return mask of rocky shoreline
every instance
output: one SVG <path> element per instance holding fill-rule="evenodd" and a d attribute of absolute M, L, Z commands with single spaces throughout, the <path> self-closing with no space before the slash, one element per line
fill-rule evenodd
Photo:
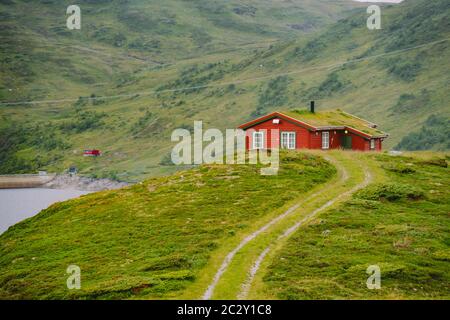
<path fill-rule="evenodd" d="M 64 175 L 56 175 L 54 179 L 42 185 L 41 187 L 55 189 L 73 189 L 83 191 L 98 191 L 118 189 L 130 185 L 129 183 L 125 182 L 121 182 L 108 179 L 97 179 L 75 175 L 62 174 Z"/>

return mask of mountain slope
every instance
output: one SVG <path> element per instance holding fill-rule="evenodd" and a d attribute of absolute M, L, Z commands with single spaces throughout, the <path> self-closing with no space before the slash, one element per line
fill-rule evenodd
<path fill-rule="evenodd" d="M 392 134 L 385 142 L 385 149 L 397 145 L 404 136 L 419 129 L 430 115 L 448 119 L 450 113 L 448 92 L 449 74 L 449 52 L 448 41 L 441 41 L 449 38 L 449 6 L 447 1 L 408 0 L 400 5 L 383 5 L 383 30 L 367 30 L 366 25 L 367 15 L 364 8 L 319 33 L 313 33 L 294 41 L 281 41 L 264 48 L 240 51 L 222 51 L 180 60 L 172 64 L 157 66 L 152 62 L 130 59 L 125 60 L 91 54 L 92 58 L 99 59 L 92 82 L 85 90 L 86 82 L 81 79 L 76 86 L 71 82 L 60 81 L 60 91 L 48 90 L 57 84 L 38 86 L 38 80 L 29 81 L 32 90 L 21 90 L 10 95 L 16 99 L 58 98 L 64 101 L 54 103 L 2 105 L 2 143 L 0 143 L 1 172 L 27 172 L 43 168 L 49 170 L 63 170 L 74 164 L 85 174 L 135 180 L 150 175 L 167 173 L 177 169 L 171 166 L 167 156 L 171 149 L 170 134 L 173 129 L 180 127 L 191 129 L 195 120 L 203 120 L 205 127 L 232 128 L 253 117 L 270 111 L 306 106 L 309 100 L 316 100 L 319 109 L 340 108 L 379 124 L 381 129 Z M 81 158 L 81 151 L 87 148 L 100 148 L 104 153 L 103 157 L 96 159 Z M 77 51 L 75 58 L 85 62 L 84 68 L 89 69 L 92 63 Z M 177 51 L 164 50 L 160 56 L 177 55 Z M 35 74 L 52 77 L 50 72 L 39 71 Z M 41 66 L 49 57 L 43 53 Z M 36 96 L 21 95 L 28 92 L 36 92 Z M 110 68 L 110 73 L 104 73 L 100 68 Z"/>
<path fill-rule="evenodd" d="M 192 125 L 185 120 L 192 111 L 181 114 L 178 109 L 172 113 L 154 106 L 182 104 L 183 100 L 166 101 L 147 95 L 147 99 L 137 99 L 133 92 L 153 89 L 177 77 L 178 73 L 196 66 L 226 60 L 238 61 L 253 50 L 270 46 L 274 42 L 312 32 L 334 21 L 350 9 L 362 6 L 349 0 L 336 3 L 330 0 L 308 1 L 205 1 L 183 1 L 179 0 L 157 1 L 86 0 L 77 2 L 81 8 L 82 28 L 78 31 L 67 31 L 65 10 L 71 1 L 39 1 L 8 0 L 0 2 L 1 27 L 0 64 L 0 173 L 34 172 L 38 168 L 61 171 L 74 164 L 86 174 L 133 180 L 149 175 L 159 174 L 174 170 L 173 166 L 163 166 L 159 164 L 170 148 L 167 139 L 169 132 L 179 126 Z M 94 161 L 81 158 L 82 149 L 100 148 L 106 157 Z M 96 100 L 97 96 L 125 94 L 129 99 Z M 2 102 L 59 100 L 48 104 L 13 103 L 9 105 Z"/>
<path fill-rule="evenodd" d="M 231 46 L 240 49 L 266 46 L 277 40 L 296 37 L 315 30 L 338 19 L 347 10 L 360 6 L 349 0 L 336 3 L 330 0 L 293 2 L 268 0 L 254 1 L 197 0 L 193 1 L 172 0 L 164 1 L 85 0 L 77 2 L 81 9 L 81 30 L 70 31 L 66 27 L 66 8 L 73 2 L 52 0 L 38 1 L 8 0 L 0 2 L 1 13 L 2 61 L 0 100 L 19 100 L 64 97 L 65 93 L 72 96 L 97 84 L 100 91 L 111 76 L 120 77 L 122 73 L 132 72 L 140 68 L 170 63 L 191 56 L 203 55 L 208 52 L 226 50 Z"/>
<path fill-rule="evenodd" d="M 417 150 L 426 150 L 434 148 L 440 150 L 446 150 L 450 149 L 450 119 L 433 115 L 431 115 L 426 121 L 420 130 L 412 132 L 405 136 L 396 147 L 396 149 L 404 149 L 412 151 Z"/>

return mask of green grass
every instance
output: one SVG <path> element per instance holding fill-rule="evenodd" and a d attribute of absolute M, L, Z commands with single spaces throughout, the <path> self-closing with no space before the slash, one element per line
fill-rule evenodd
<path fill-rule="evenodd" d="M 40 170 L 60 172 L 75 165 L 82 174 L 133 181 L 152 176 L 168 175 L 179 169 L 166 161 L 171 148 L 170 134 L 175 127 L 192 128 L 194 120 L 203 120 L 205 128 L 234 128 L 261 113 L 279 110 L 304 108 L 312 98 L 318 110 L 341 109 L 376 123 L 391 136 L 383 143 L 385 148 L 395 147 L 406 136 L 401 148 L 449 149 L 440 128 L 450 117 L 448 106 L 448 42 L 389 56 L 346 64 L 342 67 L 316 68 L 406 48 L 449 37 L 448 21 L 449 9 L 446 1 L 408 0 L 397 6 L 383 6 L 382 31 L 369 31 L 366 27 L 366 4 L 328 0 L 292 2 L 250 0 L 245 6 L 229 1 L 81 1 L 84 28 L 79 32 L 67 32 L 63 8 L 72 3 L 52 0 L 36 2 L 14 0 L 1 2 L 0 101 L 70 99 L 74 101 L 51 104 L 0 106 L 0 173 L 34 172 Z M 213 167 L 209 173 L 198 169 L 166 178 L 150 180 L 126 190 L 96 194 L 55 206 L 2 235 L 2 296 L 23 297 L 105 298 L 114 297 L 190 297 L 186 290 L 201 282 L 199 274 L 244 235 L 280 212 L 282 208 L 313 185 L 325 181 L 322 170 L 333 171 L 326 165 L 313 175 L 315 164 L 307 163 L 305 169 L 286 168 L 290 177 L 278 176 L 266 191 L 265 184 L 270 178 L 256 175 L 256 169 L 233 167 L 230 172 L 247 177 L 241 187 L 257 184 L 241 199 L 240 192 L 228 190 L 237 181 L 215 179 L 214 174 L 227 176 L 225 167 Z M 378 172 L 376 194 L 398 192 L 403 196 L 393 202 L 357 198 L 348 203 L 348 214 L 359 220 L 358 212 L 395 213 L 385 222 L 397 226 L 403 209 L 421 222 L 434 223 L 420 216 L 422 211 L 441 212 L 438 196 L 429 193 L 422 178 L 446 186 L 444 168 L 415 160 L 387 161 L 382 168 L 370 158 L 372 169 Z M 87 263 L 82 267 L 84 288 L 78 295 L 64 290 L 66 264 L 75 263 L 74 258 Z M 189 182 L 197 181 L 218 189 L 224 204 L 211 214 L 213 194 Z M 170 185 L 162 187 L 176 198 L 163 194 L 148 196 L 148 186 L 159 181 Z M 104 156 L 97 158 L 82 157 L 82 150 L 91 148 L 101 149 Z M 95 96 L 126 94 L 141 92 L 129 97 L 94 100 Z M 407 196 L 416 192 L 410 186 L 424 191 L 425 197 L 411 201 Z M 429 130 L 419 129 L 432 117 L 440 123 Z M 207 84 L 212 87 L 168 92 L 162 91 Z M 285 199 L 272 190 L 298 190 Z M 170 219 L 160 219 L 165 207 L 177 216 Z M 258 203 L 262 196 L 275 201 L 269 205 Z M 396 235 L 385 239 L 409 243 Z M 409 297 L 402 286 L 397 297 Z M 367 202 L 383 205 L 366 209 Z M 303 295 L 291 288 L 292 298 Z M 445 257 L 445 251 L 436 250 L 437 257 Z M 383 291 L 371 295 L 385 298 Z M 48 232 L 55 232 L 55 238 L 47 238 Z M 402 263 L 393 258 L 395 269 Z M 411 265 L 401 266 L 400 270 L 410 270 Z M 283 294 L 274 289 L 269 296 Z M 199 222 L 188 220 L 198 214 Z M 408 253 L 408 247 L 394 252 Z M 184 196 L 193 201 L 177 201 Z M 419 238 L 432 246 L 432 240 Z M 182 235 L 188 237 L 189 242 L 182 242 Z M 248 212 L 239 211 L 243 203 Z M 442 272 L 437 258 L 437 273 Z M 365 297 L 356 290 L 355 296 Z M 346 10 L 360 7 L 352 13 Z M 151 230 L 144 227 L 153 223 Z"/>
<path fill-rule="evenodd" d="M 301 153 L 282 153 L 280 173 L 275 176 L 261 176 L 258 167 L 253 165 L 206 165 L 168 177 L 151 179 L 125 189 L 91 194 L 77 199 L 55 204 L 33 217 L 12 227 L 0 236 L 0 298 L 63 299 L 154 298 L 173 298 L 191 292 L 187 289 L 199 279 L 212 256 L 220 254 L 222 248 L 240 239 L 246 234 L 272 217 L 300 196 L 333 177 L 336 171 L 333 166 L 317 156 Z M 82 274 L 82 290 L 70 292 L 65 285 L 67 277 L 65 270 L 71 263 L 80 266 Z"/>
<path fill-rule="evenodd" d="M 54 205 L 35 216 L 12 227 L 0 237 L 0 299 L 147 299 L 200 298 L 226 255 L 243 239 L 269 222 L 294 204 L 304 202 L 296 211 L 268 229 L 238 253 L 216 288 L 213 298 L 232 299 L 238 294 L 250 267 L 261 252 L 269 245 L 273 248 L 264 261 L 252 285 L 248 298 L 271 299 L 432 299 L 448 298 L 449 222 L 448 153 L 409 153 L 403 156 L 334 151 L 326 154 L 341 168 L 337 176 L 335 168 L 320 157 L 318 152 L 310 153 L 292 152 L 282 153 L 281 169 L 278 176 L 260 176 L 258 166 L 244 165 L 208 165 L 177 173 L 168 177 L 150 179 L 129 188 L 92 194 Z M 364 167 L 368 167 L 373 179 L 369 186 L 355 193 L 341 198 L 327 210 L 314 217 L 288 238 L 281 240 L 277 236 L 310 212 L 364 181 Z M 82 273 L 82 288 L 78 291 L 67 291 L 65 269 L 72 264 L 80 265 Z M 367 266 L 375 264 L 381 267 L 381 290 L 369 290 L 365 287 Z M 318 193 L 312 200 L 308 196 Z"/>
<path fill-rule="evenodd" d="M 239 250 L 215 287 L 212 298 L 215 299 L 242 299 L 242 286 L 246 281 L 250 270 L 260 254 L 269 247 L 273 250 L 274 245 L 278 245 L 280 241 L 279 237 L 288 229 L 304 218 L 313 211 L 331 201 L 337 201 L 334 204 L 344 201 L 346 197 L 341 195 L 364 181 L 364 165 L 358 158 L 358 153 L 334 151 L 327 153 L 327 157 L 338 169 L 338 175 L 327 183 L 299 196 L 294 203 L 299 206 L 288 215 L 279 220 L 249 242 Z M 227 251 L 222 250 L 223 256 L 217 256 L 213 259 L 221 261 L 213 263 L 213 267 L 207 270 L 216 272 L 224 259 L 226 254 L 233 250 L 237 245 L 235 242 Z M 215 274 L 210 272 L 205 272 L 204 276 L 209 283 Z M 203 285 L 203 291 L 207 287 L 202 283 L 203 281 L 198 282 Z M 193 286 L 192 290 L 195 290 L 197 286 Z M 201 296 L 202 292 L 196 296 Z"/>
<path fill-rule="evenodd" d="M 298 230 L 279 250 L 266 265 L 265 272 L 260 277 L 252 298 L 300 299 L 449 299 L 449 265 L 450 253 L 448 232 L 450 225 L 448 214 L 450 209 L 449 171 L 445 157 L 429 154 L 424 157 L 416 154 L 399 157 L 383 155 L 368 156 L 366 162 L 379 171 L 376 183 L 357 193 L 350 200 L 338 207 L 323 213 L 306 226 Z M 367 275 L 366 270 L 369 265 L 378 265 L 381 269 L 381 290 L 369 290 L 366 286 Z M 412 170 L 398 170 L 399 167 L 408 167 Z"/>

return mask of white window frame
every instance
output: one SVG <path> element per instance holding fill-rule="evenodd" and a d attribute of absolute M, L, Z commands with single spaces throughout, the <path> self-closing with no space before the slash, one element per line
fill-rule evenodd
<path fill-rule="evenodd" d="M 289 149 L 292 150 L 296 149 L 296 132 L 292 131 L 284 131 L 282 132 L 281 133 L 280 141 L 281 143 L 281 148 L 285 149 Z M 286 137 L 286 141 L 284 137 L 284 135 Z"/>
<path fill-rule="evenodd" d="M 370 139 L 370 150 L 375 150 L 376 146 L 375 139 Z"/>
<path fill-rule="evenodd" d="M 321 137 L 322 145 L 322 149 L 329 149 L 330 145 L 330 133 L 327 131 L 323 131 Z"/>
<path fill-rule="evenodd" d="M 253 149 L 263 149 L 264 147 L 264 132 L 262 131 L 254 131 L 252 137 L 252 145 Z M 260 136 L 260 146 L 257 146 L 256 141 L 256 136 Z"/>

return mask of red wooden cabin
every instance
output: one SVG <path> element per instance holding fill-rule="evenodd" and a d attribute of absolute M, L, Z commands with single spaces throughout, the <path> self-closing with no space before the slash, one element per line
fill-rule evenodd
<path fill-rule="evenodd" d="M 367 121 L 340 110 L 333 110 L 317 112 L 314 111 L 314 104 L 312 101 L 310 110 L 293 110 L 285 112 L 274 112 L 238 126 L 247 132 L 246 149 L 268 149 L 278 147 L 286 149 L 339 149 L 337 148 L 365 151 L 381 151 L 383 140 L 389 136 L 387 134 L 377 129 L 376 125 Z M 279 131 L 275 134 L 274 129 Z"/>

